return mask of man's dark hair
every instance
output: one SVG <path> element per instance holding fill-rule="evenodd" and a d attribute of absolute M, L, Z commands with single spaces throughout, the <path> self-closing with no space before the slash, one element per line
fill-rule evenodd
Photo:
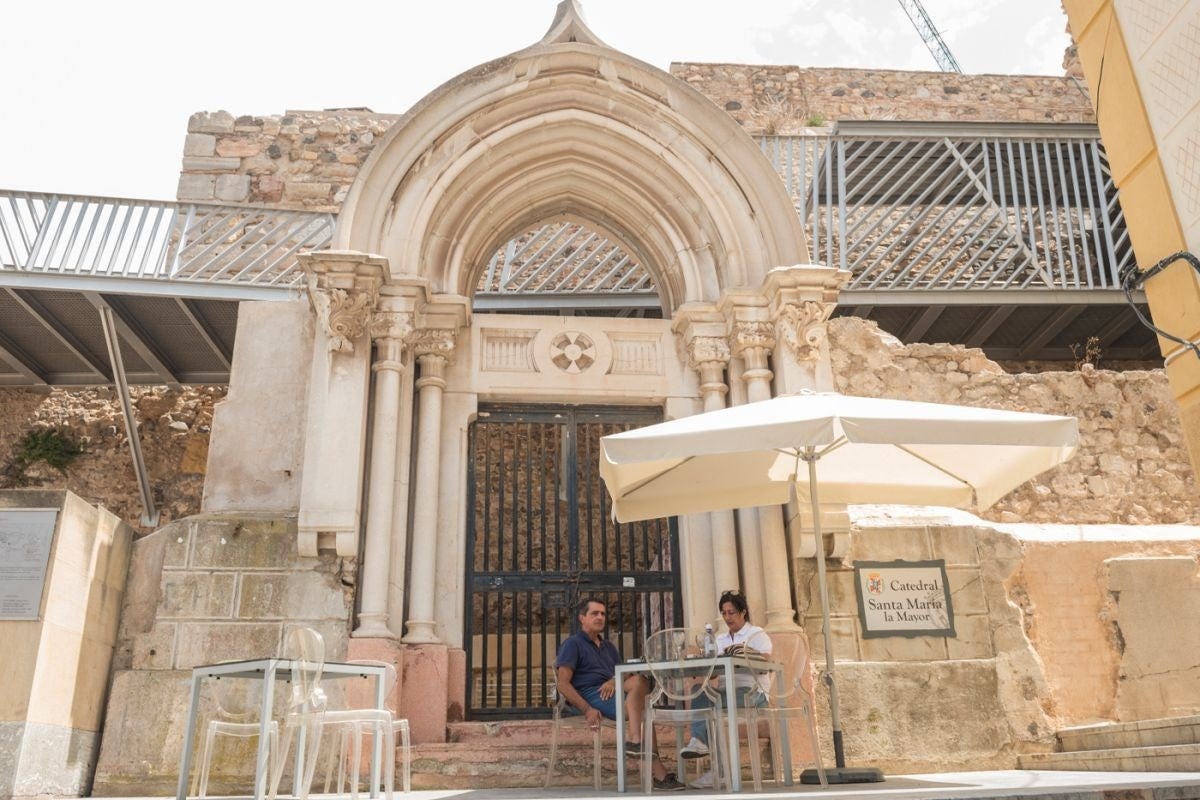
<path fill-rule="evenodd" d="M 577 615 L 582 616 L 586 614 L 589 609 L 590 604 L 595 603 L 600 605 L 607 609 L 607 603 L 603 600 L 592 596 L 582 597 L 577 606 Z"/>

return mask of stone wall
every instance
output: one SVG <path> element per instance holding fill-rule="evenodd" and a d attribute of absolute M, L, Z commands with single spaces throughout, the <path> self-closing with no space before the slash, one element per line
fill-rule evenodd
<path fill-rule="evenodd" d="M 1082 440 L 1076 457 L 1014 491 L 986 513 L 986 518 L 1009 522 L 1110 523 L 1142 524 L 1167 523 L 1200 523 L 1200 493 L 1190 466 L 1176 404 L 1162 370 L 1115 372 L 1084 367 L 1076 371 L 1007 374 L 978 349 L 946 344 L 916 344 L 905 346 L 872 323 L 853 317 L 838 317 L 829 323 L 829 340 L 837 389 L 845 394 L 950 403 L 1077 416 Z"/>
<path fill-rule="evenodd" d="M 376 114 L 367 110 L 335 110 L 322 112 L 288 112 L 282 116 L 233 116 L 226 111 L 198 112 L 189 119 L 177 196 L 180 201 L 213 201 L 225 203 L 259 203 L 277 207 L 336 213 L 376 140 L 399 118 L 393 115 Z"/>
<path fill-rule="evenodd" d="M 961 75 L 952 73 L 832 68 L 804 68 L 782 65 L 672 63 L 670 71 L 722 107 L 751 133 L 788 135 L 802 133 L 804 128 L 846 120 L 906 120 L 972 122 L 1094 122 L 1096 117 L 1081 83 L 1068 77 L 989 75 Z"/>
<path fill-rule="evenodd" d="M 55 389 L 50 392 L 0 387 L 0 465 L 7 463 L 19 439 L 30 429 L 55 428 L 83 444 L 84 453 L 70 465 L 65 476 L 41 464 L 29 470 L 30 489 L 68 489 L 89 502 L 104 507 L 138 529 L 142 509 L 119 401 L 113 388 L 100 387 L 84 389 Z M 227 387 L 191 387 L 177 393 L 161 387 L 134 387 L 130 391 L 139 422 L 144 459 L 163 524 L 199 511 L 214 404 L 226 395 Z"/>
<path fill-rule="evenodd" d="M 713 100 L 751 133 L 793 134 L 840 119 L 1021 122 L 1094 122 L 1094 115 L 1081 83 L 1067 77 L 946 74 L 948 73 L 724 64 L 674 63 L 670 71 Z M 377 141 L 402 115 L 375 113 L 365 109 L 336 109 L 324 111 L 289 111 L 282 115 L 235 116 L 226 111 L 198 112 L 189 119 L 177 196 L 180 201 L 265 204 L 274 207 L 337 213 L 357 173 Z"/>
<path fill-rule="evenodd" d="M 222 661 L 271 657 L 281 653 L 291 627 L 310 626 L 322 633 L 327 660 L 345 660 L 355 580 L 354 563 L 329 555 L 314 559 L 298 556 L 295 518 L 267 515 L 199 515 L 172 523 L 135 543 L 124 610 L 114 658 L 114 673 L 94 790 L 95 795 L 173 795 L 187 715 L 191 668 Z M 240 740 L 236 745 L 222 747 L 213 768 L 213 793 L 248 792 L 246 776 L 253 774 L 253 740 Z M 213 686 L 204 693 L 205 719 L 213 717 Z M 286 698 L 282 682 L 275 700 L 279 709 Z"/>

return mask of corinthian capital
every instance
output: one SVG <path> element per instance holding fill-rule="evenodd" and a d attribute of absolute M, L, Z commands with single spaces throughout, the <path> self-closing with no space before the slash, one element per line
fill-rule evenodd
<path fill-rule="evenodd" d="M 456 345 L 456 330 L 444 328 L 425 328 L 416 331 L 411 338 L 413 350 L 417 357 L 428 356 L 439 356 L 447 361 L 452 360 Z"/>
<path fill-rule="evenodd" d="M 692 368 L 697 369 L 706 364 L 716 364 L 723 368 L 727 365 L 730 359 L 730 349 L 727 341 L 721 337 L 713 336 L 695 336 L 688 343 L 689 364 Z"/>
<path fill-rule="evenodd" d="M 812 361 L 819 359 L 819 349 L 826 336 L 826 322 L 833 311 L 834 305 L 810 300 L 788 303 L 780 306 L 775 323 L 776 335 L 792 353 L 797 361 Z"/>
<path fill-rule="evenodd" d="M 362 338 L 367 332 L 372 312 L 377 302 L 386 266 L 386 259 L 361 253 L 346 251 L 324 251 L 300 256 L 300 260 L 306 274 L 309 297 L 320 324 L 328 339 L 328 347 L 331 352 L 352 353 L 355 340 Z"/>
<path fill-rule="evenodd" d="M 373 340 L 385 339 L 402 341 L 406 340 L 412 335 L 414 327 L 414 314 L 410 311 L 376 310 L 370 317 L 370 334 Z"/>
<path fill-rule="evenodd" d="M 328 338 L 328 347 L 331 352 L 353 353 L 353 341 L 364 336 L 376 299 L 376 292 L 370 290 L 358 291 L 336 288 L 324 288 L 310 286 L 310 297 L 320 323 Z"/>
<path fill-rule="evenodd" d="M 769 351 L 774 349 L 776 343 L 774 326 L 771 322 L 754 320 L 742 321 L 734 321 L 731 337 L 733 355 L 744 358 L 747 350 L 762 350 Z"/>

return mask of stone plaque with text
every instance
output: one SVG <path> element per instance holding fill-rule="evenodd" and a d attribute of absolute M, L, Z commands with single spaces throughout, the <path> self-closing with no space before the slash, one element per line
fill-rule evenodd
<path fill-rule="evenodd" d="M 42 597 L 58 509 L 0 509 L 0 620 L 36 620 L 40 618 Z"/>
<path fill-rule="evenodd" d="M 953 613 L 944 560 L 928 561 L 854 562 L 856 594 L 863 638 L 894 636 L 914 637 L 919 636 L 955 637 Z"/>

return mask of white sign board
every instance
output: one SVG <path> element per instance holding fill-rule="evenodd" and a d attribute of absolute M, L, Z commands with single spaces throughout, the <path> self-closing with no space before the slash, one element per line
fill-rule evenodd
<path fill-rule="evenodd" d="M 0 620 L 36 620 L 40 618 L 41 603 L 58 509 L 0 509 Z"/>
<path fill-rule="evenodd" d="M 952 608 L 944 560 L 876 562 L 854 561 L 856 591 L 863 638 L 893 636 L 928 636 L 955 637 Z"/>

